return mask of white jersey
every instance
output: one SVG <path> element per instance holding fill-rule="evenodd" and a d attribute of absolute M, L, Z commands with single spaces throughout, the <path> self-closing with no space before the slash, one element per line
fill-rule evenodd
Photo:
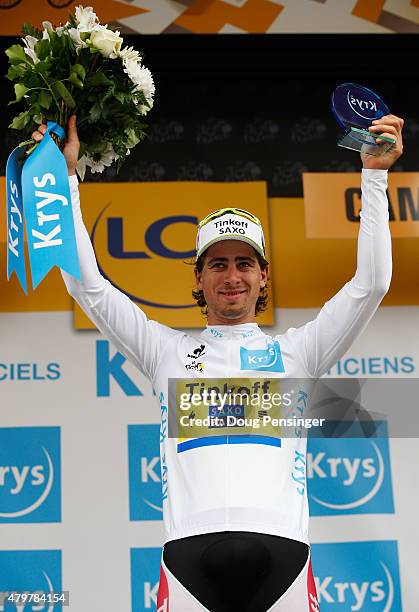
<path fill-rule="evenodd" d="M 201 334 L 193 336 L 152 321 L 126 296 L 100 275 L 90 240 L 81 217 L 76 176 L 70 178 L 70 183 L 82 282 L 62 272 L 68 290 L 99 329 L 152 383 L 160 402 L 161 420 L 161 454 L 164 520 L 166 541 L 203 533 L 240 530 L 272 534 L 308 543 L 308 510 L 305 469 L 306 442 L 304 438 L 282 439 L 265 436 L 205 436 L 182 440 L 167 436 L 168 380 L 176 378 L 317 378 L 324 374 L 348 349 L 370 320 L 387 290 L 391 279 L 391 242 L 388 221 L 388 205 L 386 196 L 387 172 L 379 170 L 362 170 L 362 206 L 356 274 L 320 311 L 317 317 L 303 326 L 273 337 L 261 330 L 256 323 L 250 324 L 207 326 Z"/>

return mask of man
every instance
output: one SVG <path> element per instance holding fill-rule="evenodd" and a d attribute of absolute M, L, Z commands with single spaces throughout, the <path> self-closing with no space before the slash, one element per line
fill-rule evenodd
<path fill-rule="evenodd" d="M 167 431 L 169 379 L 248 378 L 316 378 L 325 373 L 348 349 L 368 323 L 388 289 L 391 278 L 391 245 L 386 194 L 387 171 L 401 154 L 403 120 L 390 114 L 373 123 L 369 130 L 394 138 L 397 142 L 391 151 L 381 157 L 363 156 L 361 221 L 358 242 L 357 270 L 354 276 L 322 309 L 313 321 L 273 338 L 263 333 L 256 323 L 256 311 L 262 307 L 268 274 L 262 227 L 252 214 L 239 209 L 223 209 L 204 218 L 198 229 L 196 270 L 197 297 L 200 305 L 207 307 L 208 326 L 197 338 L 148 320 L 141 310 L 100 275 L 88 234 L 82 222 L 75 171 L 79 148 L 75 117 L 69 118 L 68 138 L 63 150 L 67 162 L 82 278 L 81 282 L 62 272 L 68 290 L 104 335 L 153 382 L 161 409 L 161 454 L 164 520 L 166 536 L 162 559 L 158 611 L 183 612 L 205 610 L 213 612 L 289 612 L 319 609 L 312 575 L 308 542 L 308 510 L 305 483 L 305 442 L 304 438 L 282 439 L 270 436 L 200 436 L 184 439 L 169 437 Z M 227 236 L 219 230 L 227 225 L 239 227 L 244 231 Z M 43 139 L 45 125 L 32 135 L 37 140 Z"/>

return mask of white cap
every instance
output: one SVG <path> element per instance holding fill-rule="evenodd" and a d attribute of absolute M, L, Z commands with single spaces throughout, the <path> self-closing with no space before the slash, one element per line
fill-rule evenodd
<path fill-rule="evenodd" d="M 199 223 L 196 244 L 196 256 L 199 257 L 208 247 L 217 242 L 229 239 L 237 240 L 245 242 L 252 246 L 262 257 L 265 257 L 265 244 L 263 230 L 259 219 L 251 213 L 242 209 L 232 208 L 225 208 L 214 212 L 207 216 Z"/>

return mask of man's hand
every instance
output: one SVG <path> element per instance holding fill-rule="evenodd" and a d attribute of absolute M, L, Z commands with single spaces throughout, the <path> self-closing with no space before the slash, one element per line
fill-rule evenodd
<path fill-rule="evenodd" d="M 68 169 L 68 173 L 70 176 L 75 174 L 76 170 L 76 166 L 78 159 L 80 144 L 77 131 L 76 122 L 76 116 L 72 115 L 68 120 L 67 129 L 67 134 L 62 151 L 66 161 Z M 32 137 L 35 141 L 40 142 L 47 129 L 46 124 L 41 124 L 36 131 L 32 133 Z"/>
<path fill-rule="evenodd" d="M 365 154 L 361 154 L 361 158 L 363 163 L 363 167 L 367 169 L 389 169 L 402 154 L 403 150 L 402 132 L 404 120 L 394 115 L 387 115 L 377 120 L 373 121 L 369 129 L 372 133 L 378 133 L 397 141 L 392 149 L 380 156 L 376 156 Z"/>

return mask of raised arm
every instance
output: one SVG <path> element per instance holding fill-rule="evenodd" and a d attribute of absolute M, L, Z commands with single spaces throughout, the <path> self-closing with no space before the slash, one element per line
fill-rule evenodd
<path fill-rule="evenodd" d="M 320 377 L 342 357 L 369 322 L 389 288 L 392 270 L 391 239 L 388 221 L 388 203 L 386 195 L 387 181 L 387 171 L 402 153 L 402 135 L 403 120 L 391 115 L 383 118 L 374 123 L 370 130 L 396 139 L 396 144 L 392 151 L 380 157 L 362 155 L 363 166 L 361 187 L 362 199 L 361 219 L 358 238 L 357 267 L 354 277 L 330 300 L 324 305 L 316 318 L 298 329 L 292 329 L 287 332 L 289 339 L 298 353 L 309 376 Z"/>
<path fill-rule="evenodd" d="M 75 115 L 69 120 L 66 140 L 63 151 L 68 167 L 71 198 L 81 276 L 81 282 L 65 272 L 61 271 L 67 290 L 105 337 L 152 381 L 161 355 L 172 337 L 180 333 L 156 322 L 148 320 L 144 313 L 123 293 L 117 289 L 100 274 L 89 235 L 84 225 L 81 212 L 77 177 L 75 173 L 80 143 L 78 139 Z M 47 126 L 41 125 L 33 135 L 34 140 L 41 140 Z"/>

